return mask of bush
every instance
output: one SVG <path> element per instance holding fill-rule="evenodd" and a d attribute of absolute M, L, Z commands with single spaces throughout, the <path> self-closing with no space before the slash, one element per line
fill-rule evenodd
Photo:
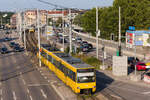
<path fill-rule="evenodd" d="M 65 49 L 65 53 L 69 53 L 69 49 L 70 50 L 69 46 Z"/>

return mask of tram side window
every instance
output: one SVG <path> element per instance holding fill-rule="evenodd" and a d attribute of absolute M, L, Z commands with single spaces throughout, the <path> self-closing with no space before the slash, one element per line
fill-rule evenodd
<path fill-rule="evenodd" d="M 48 56 L 48 60 L 51 62 L 52 62 L 52 58 L 49 54 Z"/>
<path fill-rule="evenodd" d="M 42 50 L 41 55 L 45 58 L 47 58 L 47 54 L 43 51 Z"/>
<path fill-rule="evenodd" d="M 73 72 L 73 71 L 69 69 L 68 75 L 74 82 L 75 80 L 75 72 Z"/>
<path fill-rule="evenodd" d="M 64 72 L 64 70 L 63 70 L 65 66 L 64 65 L 60 63 L 60 67 L 59 67 L 62 72 Z"/>
<path fill-rule="evenodd" d="M 67 77 L 68 75 L 68 67 L 67 69 L 64 65 L 63 70 L 64 73 Z"/>
<path fill-rule="evenodd" d="M 60 65 L 59 61 L 58 61 L 54 59 L 53 60 L 53 64 L 59 69 L 60 69 Z"/>

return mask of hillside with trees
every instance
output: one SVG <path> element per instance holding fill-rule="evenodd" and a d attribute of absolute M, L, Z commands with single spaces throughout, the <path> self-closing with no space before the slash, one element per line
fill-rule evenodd
<path fill-rule="evenodd" d="M 116 35 L 114 36 L 118 36 L 119 12 L 119 5 L 121 8 L 121 29 L 122 35 L 125 35 L 125 31 L 127 30 L 129 26 L 135 26 L 137 30 L 142 29 L 148 29 L 149 26 L 150 28 L 150 0 L 114 0 L 113 5 L 109 7 L 104 7 L 100 8 L 99 6 L 99 28 L 101 31 L 101 37 L 102 37 L 106 39 L 110 39 L 110 34 L 113 33 Z M 96 35 L 95 31 L 96 23 L 96 9 L 94 8 L 89 11 L 88 11 L 82 15 L 77 16 L 74 21 L 74 24 L 76 24 L 82 27 L 85 31 L 90 33 L 94 36 Z"/>

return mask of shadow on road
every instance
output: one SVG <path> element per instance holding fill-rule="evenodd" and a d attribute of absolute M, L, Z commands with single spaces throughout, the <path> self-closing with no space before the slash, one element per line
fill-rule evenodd
<path fill-rule="evenodd" d="M 97 88 L 96 92 L 100 92 L 104 89 L 108 87 L 108 85 L 110 85 L 114 80 L 110 77 L 101 72 L 97 71 L 96 72 L 96 84 Z"/>

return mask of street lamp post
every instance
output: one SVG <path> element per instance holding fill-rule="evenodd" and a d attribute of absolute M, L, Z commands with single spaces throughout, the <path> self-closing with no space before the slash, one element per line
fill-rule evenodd
<path fill-rule="evenodd" d="M 134 47 L 134 52 L 135 64 L 134 68 L 135 66 L 135 76 L 136 74 L 136 69 L 137 71 L 136 66 L 136 44 Z"/>
<path fill-rule="evenodd" d="M 69 37 L 70 41 L 70 52 L 69 52 L 71 55 L 72 51 L 72 31 L 71 18 L 71 9 L 69 9 L 69 20 L 70 32 L 70 39 Z"/>
<path fill-rule="evenodd" d="M 62 23 L 63 35 L 63 53 L 64 51 L 64 8 L 62 11 Z"/>
<path fill-rule="evenodd" d="M 41 55 L 40 48 L 41 50 L 40 45 L 40 28 L 39 24 L 40 26 L 39 14 L 39 10 L 37 8 L 37 22 L 38 34 L 38 41 L 39 53 L 39 65 L 41 68 Z"/>
<path fill-rule="evenodd" d="M 24 33 L 24 47 L 26 50 L 26 34 L 25 27 L 26 29 L 25 22 L 25 13 L 22 15 L 24 15 L 23 20 L 23 27 L 24 31 L 23 29 Z"/>
<path fill-rule="evenodd" d="M 96 56 L 98 60 L 98 7 L 96 7 Z"/>
<path fill-rule="evenodd" d="M 119 53 L 118 56 L 121 56 L 121 16 L 120 12 L 121 10 L 119 5 L 119 35 L 118 40 L 119 40 L 118 53 Z"/>

